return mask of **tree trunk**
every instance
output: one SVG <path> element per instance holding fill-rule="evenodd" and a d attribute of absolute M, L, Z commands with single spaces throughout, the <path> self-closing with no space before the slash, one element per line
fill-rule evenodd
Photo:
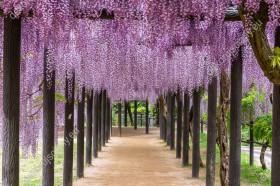
<path fill-rule="evenodd" d="M 193 134 L 193 146 L 192 170 L 192 177 L 195 178 L 199 178 L 200 157 L 200 98 L 200 90 L 195 90 L 193 94 Z"/>
<path fill-rule="evenodd" d="M 268 142 L 264 142 L 266 143 L 263 143 L 261 150 L 260 156 L 260 160 L 262 167 L 263 170 L 266 170 L 267 168 L 264 157 L 265 157 L 265 153 L 268 146 Z"/>
<path fill-rule="evenodd" d="M 212 80 L 211 84 L 209 84 L 208 91 L 208 119 L 207 124 L 208 122 L 207 129 L 207 154 L 206 173 L 206 185 L 209 186 L 215 186 L 215 178 L 216 158 L 216 120 L 217 100 L 217 79 L 215 76 Z"/>
<path fill-rule="evenodd" d="M 231 91 L 230 96 L 231 94 L 230 103 L 230 146 L 229 167 L 229 185 L 231 186 L 240 185 L 240 177 L 241 155 L 241 125 L 242 103 L 242 47 L 239 48 L 239 49 L 237 58 L 232 62 L 231 73 Z"/>
<path fill-rule="evenodd" d="M 98 156 L 98 107 L 99 109 L 98 104 L 99 94 L 95 92 L 94 95 L 94 114 L 93 131 L 93 154 L 94 158 L 97 158 Z"/>
<path fill-rule="evenodd" d="M 218 138 L 217 142 L 219 146 L 220 152 L 220 182 L 222 186 L 227 186 L 228 184 L 229 164 L 229 159 L 228 138 L 228 134 L 226 121 L 226 117 L 227 111 L 229 107 L 229 98 L 230 80 L 228 76 L 225 72 L 221 72 L 220 85 L 220 95 L 219 106 L 218 129 Z"/>
<path fill-rule="evenodd" d="M 183 166 L 188 165 L 189 163 L 189 129 L 190 125 L 189 116 L 190 109 L 189 108 L 190 102 L 190 98 L 187 92 L 185 92 L 184 95 L 184 117 L 183 138 L 183 155 L 182 162 Z"/>
<path fill-rule="evenodd" d="M 63 176 L 63 185 L 66 186 L 72 186 L 73 170 L 73 154 L 74 128 L 74 94 L 75 80 L 75 76 L 73 72 L 73 76 L 72 79 L 70 79 L 66 77 L 65 96 L 66 101 L 65 106 L 65 118 L 64 139 L 64 157 Z M 69 88 L 71 83 L 71 94 L 68 94 L 68 86 Z M 71 97 L 68 96 L 71 95 Z"/>
<path fill-rule="evenodd" d="M 91 89 L 91 91 L 87 93 L 87 116 L 86 139 L 86 164 L 87 166 L 91 166 L 92 162 L 92 143 L 92 125 L 92 121 L 93 103 L 93 92 Z"/>
<path fill-rule="evenodd" d="M 259 11 L 254 15 L 250 32 L 247 31 L 248 38 L 254 52 L 256 58 L 266 77 L 272 82 L 278 85 L 280 85 L 280 72 L 279 67 L 273 67 L 272 63 L 272 59 L 273 53 L 268 41 L 266 33 L 266 27 L 267 23 L 269 20 L 269 6 L 265 1 L 261 1 Z M 247 9 L 244 8 L 244 5 L 243 5 L 239 7 L 239 14 L 241 18 L 244 28 L 246 24 L 247 24 L 245 16 Z"/>
<path fill-rule="evenodd" d="M 4 32 L 3 55 L 3 146 L 2 153 L 3 151 L 2 162 L 2 184 L 14 186 L 19 185 L 19 128 L 20 106 L 20 57 L 21 35 L 21 19 L 12 19 L 8 14 L 4 19 Z"/>
<path fill-rule="evenodd" d="M 43 171 L 42 169 L 43 174 L 42 185 L 47 186 L 55 185 L 54 184 L 54 147 L 55 149 L 54 142 L 55 119 L 55 70 L 49 71 L 51 70 L 48 70 L 49 65 L 48 60 L 48 50 L 49 49 L 45 48 L 44 55 L 44 69 L 43 92 Z M 51 82 L 47 82 L 49 77 L 51 77 Z"/>
<path fill-rule="evenodd" d="M 80 178 L 84 177 L 84 127 L 85 117 L 84 119 L 85 111 L 85 87 L 82 88 L 81 96 L 81 100 L 79 100 L 78 105 L 77 128 L 78 132 L 77 137 L 77 177 Z"/>
<path fill-rule="evenodd" d="M 149 134 L 149 103 L 147 98 L 146 103 L 146 134 Z"/>
<path fill-rule="evenodd" d="M 182 99 L 181 94 L 179 89 L 178 88 L 177 97 L 178 116 L 177 123 L 177 131 L 176 148 L 176 158 L 180 159 L 181 158 L 181 154 L 182 138 Z"/>
<path fill-rule="evenodd" d="M 135 99 L 134 104 L 134 130 L 137 130 L 137 102 Z"/>

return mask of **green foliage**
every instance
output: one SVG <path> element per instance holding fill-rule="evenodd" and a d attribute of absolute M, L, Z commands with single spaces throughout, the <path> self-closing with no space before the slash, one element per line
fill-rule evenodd
<path fill-rule="evenodd" d="M 207 123 L 207 119 L 208 117 L 207 113 L 203 113 L 202 116 L 202 121 L 205 123 Z"/>
<path fill-rule="evenodd" d="M 262 142 L 265 141 L 269 142 L 270 146 L 272 143 L 272 114 L 265 114 L 267 115 L 262 115 L 257 118 L 255 123 L 253 127 L 254 134 L 253 134 L 255 139 L 258 141 Z"/>
<path fill-rule="evenodd" d="M 279 47 L 275 47 L 273 50 L 273 56 L 271 56 L 271 63 L 272 61 L 271 66 L 274 68 L 280 68 L 280 49 Z"/>
<path fill-rule="evenodd" d="M 242 99 L 242 112 L 246 112 L 246 113 L 251 111 L 254 110 L 255 103 L 256 97 L 257 92 L 255 88 L 251 88 L 253 89 Z"/>

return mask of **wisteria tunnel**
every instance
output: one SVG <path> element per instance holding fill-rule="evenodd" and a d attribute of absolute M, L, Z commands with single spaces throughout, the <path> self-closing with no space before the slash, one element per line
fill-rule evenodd
<path fill-rule="evenodd" d="M 267 185 L 280 186 L 280 0 L 0 0 L 0 40 L 1 46 L 0 85 L 0 121 L 2 178 L 0 185 L 6 186 L 31 185 L 42 185 L 46 186 L 61 185 L 203 185 L 212 186 Z"/>

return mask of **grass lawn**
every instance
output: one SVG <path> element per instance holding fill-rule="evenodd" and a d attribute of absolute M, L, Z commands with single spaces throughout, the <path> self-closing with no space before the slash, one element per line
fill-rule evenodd
<path fill-rule="evenodd" d="M 269 170 L 262 170 L 261 166 L 255 161 L 255 165 L 254 166 L 250 166 L 249 155 L 245 153 L 241 153 L 241 185 L 244 186 L 254 185 L 255 186 L 257 185 L 262 186 L 267 186 L 271 185 L 271 171 Z M 200 139 L 201 154 L 203 161 L 205 167 L 206 167 L 206 156 L 207 138 L 207 134 L 201 134 Z M 216 185 L 220 185 L 219 174 L 219 162 L 220 164 L 219 150 L 218 146 L 216 146 Z M 202 168 L 200 170 L 200 178 L 204 180 L 206 179 L 206 168 Z M 192 154 L 190 150 L 190 158 Z M 190 162 L 191 164 L 191 159 Z"/>
<path fill-rule="evenodd" d="M 41 186 L 42 184 L 42 144 L 40 144 L 39 143 L 38 150 L 35 156 L 30 155 L 28 158 L 20 156 L 20 185 L 23 186 Z M 59 140 L 58 144 L 55 149 L 55 186 L 59 186 L 63 185 L 63 165 L 64 149 L 64 145 L 62 140 Z M 77 146 L 75 142 L 74 145 L 74 149 L 73 170 L 73 174 L 74 178 L 72 179 L 76 180 L 76 160 L 77 156 L 76 152 L 77 150 Z M 0 154 L 0 165 L 2 165 L 2 157 Z M 2 173 L 0 170 L 0 175 L 2 178 Z M 0 180 L 0 186 L 1 184 L 1 178 Z"/>

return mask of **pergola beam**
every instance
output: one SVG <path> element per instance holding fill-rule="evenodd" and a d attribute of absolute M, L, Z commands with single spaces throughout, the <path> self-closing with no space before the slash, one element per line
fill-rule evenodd
<path fill-rule="evenodd" d="M 74 14 L 74 17 L 78 19 L 82 19 L 97 20 L 116 20 L 115 15 L 113 11 L 112 12 L 108 12 L 107 9 L 104 9 L 99 12 L 100 17 L 88 16 L 80 10 L 76 10 Z M 227 22 L 241 21 L 241 17 L 239 15 L 238 10 L 234 7 L 231 6 L 226 10 L 225 15 L 224 21 Z M 130 19 L 137 20 L 143 20 L 143 16 L 140 16 L 138 15 L 133 18 Z M 185 17 L 187 19 L 192 20 L 196 17 L 192 15 L 189 15 Z M 202 13 L 199 19 L 201 20 L 199 21 L 204 21 L 205 19 L 205 17 L 203 13 Z M 124 18 L 119 18 L 122 19 L 126 19 Z"/>

